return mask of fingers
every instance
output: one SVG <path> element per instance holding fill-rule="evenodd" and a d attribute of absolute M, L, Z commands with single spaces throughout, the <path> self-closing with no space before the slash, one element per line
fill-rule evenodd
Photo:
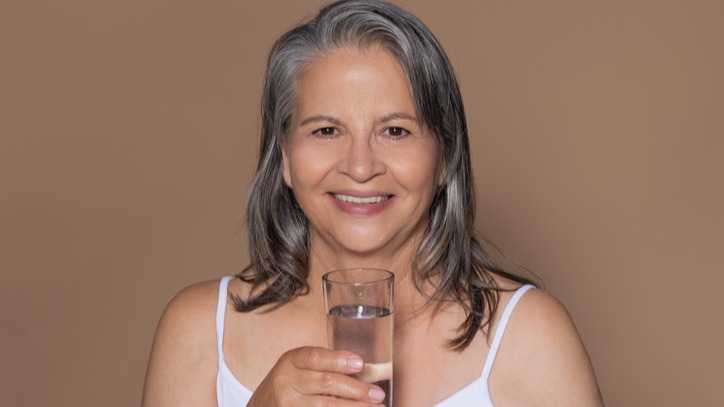
<path fill-rule="evenodd" d="M 356 400 L 368 403 L 379 403 L 383 401 L 386 395 L 382 389 L 376 385 L 364 382 L 352 377 L 343 374 L 330 372 L 316 372 L 307 376 L 307 380 L 301 381 L 295 384 L 296 389 L 299 393 L 311 395 L 326 395 L 349 400 Z"/>
<path fill-rule="evenodd" d="M 348 375 L 363 372 L 364 362 L 361 357 L 353 353 L 344 351 L 333 351 L 328 349 L 316 347 L 304 347 L 289 351 L 288 356 L 293 365 L 298 369 L 311 371 L 302 379 L 295 382 L 295 388 L 300 393 L 310 395 L 325 395 L 350 400 L 356 400 L 368 403 L 379 403 L 385 399 L 385 393 L 381 388 Z"/>
<path fill-rule="evenodd" d="M 353 376 L 363 370 L 365 364 L 359 356 L 350 352 L 334 351 L 323 348 L 305 347 L 291 350 L 284 354 L 255 391 L 249 405 L 256 406 L 292 406 L 296 405 L 349 407 L 377 405 L 384 400 L 386 395 L 380 387 L 360 380 Z"/>
<path fill-rule="evenodd" d="M 312 406 L 329 407 L 385 407 L 383 404 L 377 403 L 372 404 L 365 402 L 339 399 L 326 396 L 315 396 L 308 399 L 309 403 L 304 405 Z"/>
<path fill-rule="evenodd" d="M 361 357 L 351 352 L 339 351 L 334 351 L 323 348 L 315 347 L 302 347 L 289 352 L 289 357 L 294 366 L 301 369 L 336 372 L 346 374 L 353 374 L 361 372 L 364 366 L 364 362 Z"/>

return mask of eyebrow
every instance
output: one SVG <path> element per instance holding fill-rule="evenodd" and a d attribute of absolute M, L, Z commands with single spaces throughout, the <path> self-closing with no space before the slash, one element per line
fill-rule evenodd
<path fill-rule="evenodd" d="M 331 116 L 321 115 L 316 115 L 307 118 L 302 121 L 298 126 L 303 126 L 310 123 L 319 122 L 328 122 L 333 124 L 337 126 L 341 126 L 343 125 L 342 121 L 336 118 Z M 381 123 L 386 123 L 395 120 L 400 120 L 400 119 L 413 121 L 418 123 L 418 119 L 414 116 L 403 112 L 397 112 L 390 114 L 383 117 L 378 121 Z"/>
<path fill-rule="evenodd" d="M 418 121 L 417 117 L 414 116 L 403 112 L 396 112 L 389 115 L 382 117 L 380 120 L 381 123 L 386 123 L 390 121 L 403 119 L 404 120 L 410 120 L 415 122 L 419 122 Z"/>
<path fill-rule="evenodd" d="M 299 126 L 303 126 L 310 123 L 319 122 L 329 122 L 335 125 L 340 126 L 342 125 L 342 121 L 336 118 L 329 116 L 320 115 L 316 115 L 305 119 L 299 124 Z"/>

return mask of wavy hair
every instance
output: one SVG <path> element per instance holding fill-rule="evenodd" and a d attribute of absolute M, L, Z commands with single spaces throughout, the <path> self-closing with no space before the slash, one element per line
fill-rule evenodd
<path fill-rule="evenodd" d="M 467 127 L 462 99 L 452 66 L 438 41 L 422 22 L 404 9 L 383 1 L 342 0 L 322 8 L 317 16 L 282 35 L 271 49 L 263 86 L 261 140 L 257 169 L 249 190 L 246 212 L 250 264 L 236 276 L 253 286 L 248 299 L 232 298 L 237 310 L 247 312 L 265 306 L 278 307 L 309 291 L 308 274 L 309 256 L 308 221 L 282 177 L 282 141 L 288 132 L 295 103 L 296 80 L 315 59 L 337 49 L 353 47 L 363 50 L 379 46 L 397 59 L 406 76 L 418 118 L 435 138 L 444 167 L 444 178 L 429 209 L 429 223 L 412 263 L 415 286 L 430 302 L 454 301 L 465 310 L 467 318 L 459 328 L 459 335 L 448 342 L 451 348 L 461 350 L 469 345 L 478 331 L 488 326 L 497 309 L 499 288 L 494 285 L 492 273 L 523 283 L 530 281 L 506 271 L 496 263 L 483 247 L 474 230 L 475 192 L 471 166 Z M 424 283 L 432 283 L 432 293 L 423 289 Z"/>

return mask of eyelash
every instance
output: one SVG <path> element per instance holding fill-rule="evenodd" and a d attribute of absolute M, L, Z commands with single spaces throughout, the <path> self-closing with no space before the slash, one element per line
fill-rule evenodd
<path fill-rule="evenodd" d="M 405 137 L 409 135 L 410 133 L 409 131 L 401 127 L 393 126 L 385 129 L 385 134 L 386 134 L 394 139 L 400 139 Z M 390 134 L 392 130 L 401 131 L 401 134 L 397 135 Z"/>
<path fill-rule="evenodd" d="M 383 135 L 384 134 L 394 139 L 401 139 L 409 135 L 410 133 L 409 131 L 401 127 L 396 126 L 392 126 L 384 129 Z M 317 137 L 326 139 L 331 138 L 339 134 L 339 130 L 334 127 L 322 127 L 311 133 Z M 390 134 L 394 131 L 394 132 L 398 132 L 401 134 Z M 328 134 L 331 130 L 332 134 Z"/>
<path fill-rule="evenodd" d="M 330 138 L 338 134 L 339 133 L 338 129 L 337 129 L 333 127 L 323 127 L 314 131 L 312 134 L 317 137 L 322 138 Z M 323 134 L 323 133 L 328 131 L 332 131 L 334 133 L 332 134 Z"/>

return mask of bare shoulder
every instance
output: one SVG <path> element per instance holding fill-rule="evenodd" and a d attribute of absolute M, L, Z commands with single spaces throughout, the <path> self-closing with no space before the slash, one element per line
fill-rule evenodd
<path fill-rule="evenodd" d="M 217 360 L 215 321 L 216 306 L 218 302 L 219 288 L 219 279 L 193 285 L 181 290 L 168 304 L 161 317 L 153 343 L 144 389 L 143 406 L 209 406 L 216 405 L 215 382 L 218 367 Z"/>
<path fill-rule="evenodd" d="M 534 289 L 524 293 L 511 316 L 490 377 L 491 398 L 499 405 L 581 406 L 599 406 L 603 405 L 591 363 L 579 334 L 567 310 L 555 297 L 540 289 Z"/>
<path fill-rule="evenodd" d="M 164 311 L 159 324 L 159 330 L 163 329 L 180 330 L 196 338 L 202 337 L 207 332 L 198 332 L 199 325 L 215 326 L 215 315 L 219 292 L 219 280 L 213 280 L 192 285 L 183 289 L 177 294 L 173 298 L 169 303 Z M 215 337 L 215 330 L 210 333 Z"/>

